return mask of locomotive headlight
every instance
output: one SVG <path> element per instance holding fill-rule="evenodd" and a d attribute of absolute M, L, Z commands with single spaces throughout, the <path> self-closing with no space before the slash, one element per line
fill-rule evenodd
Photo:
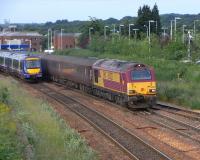
<path fill-rule="evenodd" d="M 135 90 L 129 90 L 129 92 L 128 90 L 129 94 L 134 94 L 135 92 Z"/>
<path fill-rule="evenodd" d="M 149 92 L 151 93 L 155 93 L 156 91 L 156 89 L 150 89 Z"/>

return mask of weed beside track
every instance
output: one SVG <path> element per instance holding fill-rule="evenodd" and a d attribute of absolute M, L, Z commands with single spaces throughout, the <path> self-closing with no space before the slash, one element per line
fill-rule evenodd
<path fill-rule="evenodd" d="M 85 144 L 85 141 L 80 137 L 78 133 L 68 127 L 62 119 L 54 111 L 49 104 L 42 100 L 38 98 L 33 98 L 25 89 L 21 88 L 21 85 L 16 81 L 11 78 L 0 77 L 0 86 L 7 88 L 8 96 L 9 94 L 8 102 L 9 106 L 16 112 L 14 114 L 17 121 L 19 121 L 22 130 L 27 138 L 28 142 L 32 148 L 33 154 L 31 157 L 33 159 L 42 160 L 46 159 L 51 160 L 59 159 L 62 160 L 69 159 L 78 160 L 82 159 L 93 160 L 98 158 L 95 152 Z M 7 141 L 5 142 L 0 141 L 0 144 L 4 144 L 13 143 L 12 139 L 7 139 Z M 15 139 L 16 135 L 16 125 L 14 128 L 13 135 L 8 136 Z M 7 123 L 6 121 L 1 121 L 1 127 Z M 20 156 L 13 158 L 9 158 L 16 160 L 21 159 Z M 8 160 L 4 157 L 0 157 L 0 160 Z M 13 149 L 18 153 L 17 146 Z M 6 138 L 0 138 L 1 140 Z M 8 153 L 12 153 L 9 150 Z M 4 145 L 0 145 L 0 147 Z"/>

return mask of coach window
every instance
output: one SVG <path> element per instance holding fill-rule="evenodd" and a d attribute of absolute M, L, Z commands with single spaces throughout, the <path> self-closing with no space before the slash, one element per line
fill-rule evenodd
<path fill-rule="evenodd" d="M 9 59 L 7 58 L 5 58 L 5 66 L 8 66 L 9 63 Z"/>
<path fill-rule="evenodd" d="M 98 83 L 98 70 L 94 70 L 94 73 L 95 83 Z"/>
<path fill-rule="evenodd" d="M 2 57 L 0 57 L 0 64 L 3 64 L 4 60 L 4 58 Z"/>
<path fill-rule="evenodd" d="M 13 67 L 14 69 L 18 69 L 18 64 L 19 64 L 17 60 L 13 60 Z"/>
<path fill-rule="evenodd" d="M 10 58 L 8 58 L 8 67 L 11 67 L 12 65 L 12 59 Z"/>
<path fill-rule="evenodd" d="M 23 64 L 21 60 L 20 63 L 20 70 L 23 70 Z"/>

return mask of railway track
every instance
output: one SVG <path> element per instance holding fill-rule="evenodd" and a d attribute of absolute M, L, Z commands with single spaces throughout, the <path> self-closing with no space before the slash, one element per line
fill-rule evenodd
<path fill-rule="evenodd" d="M 190 139 L 194 141 L 194 142 L 198 142 L 200 145 L 200 138 L 199 129 L 197 128 L 195 128 L 189 125 L 167 116 L 160 115 L 156 113 L 150 112 L 143 112 L 139 114 L 141 116 L 149 121 L 150 121 L 158 125 L 171 130 L 172 131 L 178 134 L 178 135 L 182 135 L 182 136 Z"/>
<path fill-rule="evenodd" d="M 163 109 L 164 110 L 160 109 L 162 110 L 150 110 L 150 112 L 155 113 L 153 114 L 159 115 L 159 116 L 172 121 L 177 123 L 183 126 L 187 126 L 186 127 L 194 130 L 198 132 L 200 132 L 200 122 L 197 118 L 199 117 L 192 117 L 183 115 L 176 112 L 170 111 Z"/>
<path fill-rule="evenodd" d="M 154 108 L 159 110 L 160 109 L 167 111 L 167 112 L 175 114 L 181 116 L 195 120 L 200 122 L 200 113 L 192 111 L 192 110 L 179 107 L 175 105 L 167 104 L 160 102 L 158 102 L 156 106 Z"/>
<path fill-rule="evenodd" d="M 190 110 L 184 109 L 177 107 L 175 107 L 168 105 L 160 103 L 158 103 L 158 105 L 154 107 L 154 108 L 147 111 L 144 111 L 140 112 L 140 115 L 144 117 L 142 118 L 148 119 L 148 121 L 150 121 L 158 125 L 169 129 L 176 133 L 192 140 L 196 142 L 200 143 L 200 123 L 198 115 L 200 115 L 199 113 L 194 112 Z M 118 105 L 111 102 L 106 102 L 108 101 L 105 102 L 116 106 L 119 107 Z M 61 87 L 62 87 L 62 85 L 56 84 L 57 85 Z M 89 95 L 90 96 L 94 98 L 96 98 L 96 97 Z M 135 111 L 128 110 L 130 111 L 135 113 Z M 162 113 L 165 112 L 167 113 Z M 160 112 L 161 110 L 161 114 Z"/>
<path fill-rule="evenodd" d="M 184 109 L 179 107 L 163 104 L 159 104 L 155 107 L 159 110 L 150 111 L 157 115 L 161 117 L 179 125 L 183 129 L 177 129 L 177 128 L 175 129 L 180 131 L 179 132 L 183 133 L 183 135 L 188 137 L 191 139 L 195 140 L 195 141 L 200 143 L 200 113 L 196 112 L 193 111 L 188 109 Z"/>
<path fill-rule="evenodd" d="M 158 160 L 156 159 L 163 160 L 171 160 L 171 158 L 149 144 L 132 133 L 131 133 L 126 129 L 121 126 L 120 126 L 110 119 L 106 117 L 102 114 L 92 109 L 91 109 L 77 101 L 73 98 L 69 97 L 50 88 L 43 84 L 32 84 L 32 86 L 51 98 L 57 101 L 74 112 L 80 116 L 102 133 L 115 143 L 125 152 L 132 158 L 138 160 Z"/>

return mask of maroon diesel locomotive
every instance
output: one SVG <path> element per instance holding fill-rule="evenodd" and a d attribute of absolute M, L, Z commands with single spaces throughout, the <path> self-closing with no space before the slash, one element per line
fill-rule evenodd
<path fill-rule="evenodd" d="M 125 61 L 104 59 L 90 58 L 85 58 L 69 56 L 43 55 L 41 58 L 44 77 L 51 80 L 56 81 L 65 85 L 79 89 L 91 94 L 104 98 L 122 105 L 131 106 L 137 104 L 140 102 L 145 102 L 151 105 L 155 104 L 156 98 L 156 84 L 155 77 L 153 69 L 143 64 L 135 62 L 129 62 Z M 139 107 L 146 107 L 146 104 Z M 139 106 L 133 106 L 137 108 Z"/>

